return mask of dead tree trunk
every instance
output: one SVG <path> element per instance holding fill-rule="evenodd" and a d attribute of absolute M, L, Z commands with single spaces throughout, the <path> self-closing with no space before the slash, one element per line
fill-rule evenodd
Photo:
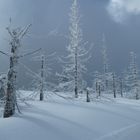
<path fill-rule="evenodd" d="M 97 98 L 101 96 L 101 86 L 100 82 L 96 82 L 96 88 Z"/>
<path fill-rule="evenodd" d="M 11 50 L 12 56 L 10 58 L 10 68 L 8 73 L 8 77 L 7 80 L 8 78 L 7 87 L 6 100 L 4 112 L 4 118 L 12 116 L 15 112 L 16 98 L 16 73 L 17 75 L 16 67 L 18 59 L 16 53 L 17 55 L 17 50 L 18 46 L 16 46 L 15 41 L 20 41 L 18 40 L 14 40 L 13 44 L 11 43 L 12 44 L 12 48 Z"/>
<path fill-rule="evenodd" d="M 86 102 L 90 102 L 89 92 L 87 88 L 86 95 Z"/>
<path fill-rule="evenodd" d="M 10 43 L 11 47 L 10 62 L 10 67 L 7 77 L 8 81 L 7 82 L 6 101 L 5 102 L 4 115 L 3 113 L 4 118 L 6 118 L 12 116 L 15 112 L 15 108 L 17 104 L 16 97 L 16 85 L 17 71 L 17 67 L 16 69 L 18 62 L 18 60 L 20 56 L 18 54 L 18 50 L 21 46 L 21 40 L 27 32 L 29 28 L 32 25 L 30 25 L 28 26 L 23 29 L 19 28 L 11 30 L 9 27 L 7 28 L 8 32 L 9 33 L 11 37 L 11 41 Z"/>
<path fill-rule="evenodd" d="M 95 85 L 96 95 L 98 92 L 98 84 L 97 80 Z"/>
<path fill-rule="evenodd" d="M 5 94 L 6 92 L 5 91 L 6 87 L 5 83 L 6 85 L 6 77 L 7 76 L 3 75 L 4 76 L 0 75 L 1 76 L 0 81 L 0 99 L 3 100 L 4 100 Z"/>
<path fill-rule="evenodd" d="M 41 85 L 40 92 L 40 101 L 43 101 L 44 99 L 44 56 L 42 56 L 41 60 L 42 58 L 41 63 L 41 84 L 40 87 Z"/>
<path fill-rule="evenodd" d="M 115 80 L 115 75 L 114 72 L 112 76 L 113 80 L 113 93 L 115 99 L 116 97 L 116 80 L 115 82 L 116 78 Z"/>
<path fill-rule="evenodd" d="M 74 51 L 75 55 L 75 98 L 78 98 L 78 55 L 77 53 L 78 49 L 77 51 L 78 47 L 77 49 L 78 46 L 75 46 L 75 53 Z"/>
<path fill-rule="evenodd" d="M 99 98 L 101 95 L 101 86 L 99 82 L 98 88 L 99 92 L 98 90 Z"/>

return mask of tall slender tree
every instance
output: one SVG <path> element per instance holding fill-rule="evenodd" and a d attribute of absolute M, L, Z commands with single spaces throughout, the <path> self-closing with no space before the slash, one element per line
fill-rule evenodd
<path fill-rule="evenodd" d="M 103 63 L 103 76 L 104 86 L 104 90 L 107 90 L 108 88 L 108 83 L 109 85 L 108 80 L 109 66 L 108 61 L 108 57 L 106 43 L 106 39 L 104 34 L 103 33 L 102 42 L 102 49 Z"/>
<path fill-rule="evenodd" d="M 139 85 L 140 87 L 139 82 L 139 74 L 136 61 L 136 54 L 133 52 L 131 52 L 130 55 L 130 63 L 129 65 L 127 74 L 125 78 L 126 83 L 128 90 L 131 94 L 131 96 L 135 97 L 135 99 L 139 99 L 140 98 L 139 95 L 140 97 L 139 92 L 140 90 Z"/>
<path fill-rule="evenodd" d="M 41 75 L 40 88 L 40 101 L 43 101 L 44 99 L 44 79 L 45 69 L 44 71 L 45 58 L 43 54 L 41 57 Z"/>
<path fill-rule="evenodd" d="M 63 77 L 67 77 L 65 82 L 67 85 L 67 82 L 70 88 L 71 86 L 72 92 L 73 90 L 75 94 L 75 98 L 78 98 L 78 93 L 81 88 L 81 89 L 84 82 L 82 77 L 83 73 L 84 72 L 86 71 L 85 62 L 87 62 L 90 57 L 88 49 L 85 49 L 85 45 L 88 43 L 83 42 L 83 37 L 82 30 L 80 27 L 80 16 L 79 11 L 78 4 L 77 0 L 73 0 L 72 6 L 71 7 L 71 11 L 69 16 L 70 18 L 69 35 L 69 44 L 67 48 L 68 54 L 69 55 L 64 58 L 63 59 L 64 63 L 63 72 L 61 72 L 67 76 L 63 76 Z"/>

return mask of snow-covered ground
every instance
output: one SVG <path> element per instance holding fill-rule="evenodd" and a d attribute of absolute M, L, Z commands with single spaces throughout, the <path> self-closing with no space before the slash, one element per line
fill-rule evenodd
<path fill-rule="evenodd" d="M 37 101 L 28 101 L 28 105 L 22 105 L 22 114 L 17 114 L 13 117 L 4 119 L 0 117 L 0 140 L 140 140 L 140 101 L 126 99 L 106 100 L 96 100 L 91 103 L 87 103 L 82 101 L 73 101 L 70 99 L 66 100 L 56 95 L 53 95 L 47 100 L 43 102 Z"/>

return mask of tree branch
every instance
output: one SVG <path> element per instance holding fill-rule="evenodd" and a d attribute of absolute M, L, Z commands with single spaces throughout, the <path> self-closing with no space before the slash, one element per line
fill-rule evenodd
<path fill-rule="evenodd" d="M 2 51 L 0 51 L 0 53 L 9 57 L 10 55 L 9 54 Z"/>
<path fill-rule="evenodd" d="M 40 48 L 32 52 L 30 52 L 26 54 L 19 56 L 19 58 L 23 57 L 34 54 L 40 51 L 42 49 Z"/>
<path fill-rule="evenodd" d="M 22 30 L 21 31 L 19 34 L 19 39 L 23 38 L 23 37 L 27 32 L 31 26 L 33 24 L 30 24 Z"/>

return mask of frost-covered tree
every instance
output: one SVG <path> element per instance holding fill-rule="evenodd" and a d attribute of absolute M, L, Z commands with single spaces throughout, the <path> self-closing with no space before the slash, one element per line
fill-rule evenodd
<path fill-rule="evenodd" d="M 116 94 L 117 92 L 119 96 L 120 95 L 122 97 L 123 97 L 124 87 L 124 81 L 123 77 L 119 76 L 118 75 L 117 77 L 115 73 L 115 81 L 116 89 Z"/>
<path fill-rule="evenodd" d="M 136 58 L 136 54 L 133 52 L 131 52 L 130 55 L 130 62 L 127 73 L 125 79 L 127 88 L 131 95 L 129 96 L 134 97 L 136 98 L 134 99 L 139 99 L 140 93 L 139 95 L 140 90 L 139 85 L 140 87 L 139 80 L 139 72 L 137 67 Z"/>
<path fill-rule="evenodd" d="M 95 89 L 95 92 L 97 97 L 101 96 L 101 88 L 103 85 L 102 78 L 102 74 L 97 71 L 94 73 L 93 89 Z"/>
<path fill-rule="evenodd" d="M 102 42 L 102 50 L 103 64 L 103 76 L 104 86 L 104 90 L 108 90 L 108 83 L 109 85 L 108 80 L 109 70 L 108 57 L 106 43 L 105 35 L 103 33 Z"/>
<path fill-rule="evenodd" d="M 63 68 L 62 77 L 65 79 L 62 81 L 66 81 L 63 84 L 63 86 L 67 86 L 68 87 L 73 91 L 75 92 L 75 99 L 76 97 L 77 99 L 79 90 L 82 90 L 84 84 L 86 84 L 83 81 L 83 73 L 86 72 L 85 61 L 86 63 L 89 58 L 89 50 L 88 52 L 85 48 L 86 43 L 84 41 L 83 43 L 82 30 L 80 27 L 80 17 L 79 13 L 78 4 L 77 0 L 73 0 L 73 2 L 71 8 L 70 16 L 70 20 L 69 33 L 70 31 L 69 38 L 69 44 L 67 48 L 68 54 L 69 55 L 64 58 L 60 60 L 62 60 L 64 65 Z"/>
<path fill-rule="evenodd" d="M 44 100 L 45 93 L 46 91 L 51 89 L 51 87 L 55 86 L 50 82 L 46 79 L 51 75 L 50 61 L 52 60 L 51 57 L 52 57 L 56 54 L 54 53 L 50 55 L 48 55 L 42 54 L 34 57 L 33 59 L 34 61 L 38 61 L 40 64 L 39 72 L 38 73 L 34 72 L 28 68 L 29 74 L 33 79 L 33 83 L 32 83 L 35 91 L 37 94 L 35 95 L 39 95 L 39 100 L 42 101 Z"/>
<path fill-rule="evenodd" d="M 11 38 L 10 44 L 11 48 L 11 54 L 9 55 L 10 57 L 10 65 L 7 77 L 7 85 L 6 98 L 4 112 L 4 117 L 6 118 L 11 116 L 15 113 L 16 101 L 16 90 L 17 86 L 16 88 L 17 71 L 17 67 L 19 58 L 20 58 L 19 53 L 19 49 L 21 46 L 21 41 L 27 32 L 29 28 L 32 25 L 28 25 L 28 26 L 22 29 L 22 28 L 11 29 L 11 27 L 7 27 L 7 30 Z"/>
<path fill-rule="evenodd" d="M 119 89 L 121 97 L 123 97 L 123 88 L 124 82 L 122 78 L 119 78 L 119 83 L 118 81 L 119 85 Z"/>
<path fill-rule="evenodd" d="M 69 77 L 69 74 L 66 72 L 65 72 L 64 68 L 62 72 L 63 73 L 56 73 L 56 76 L 58 80 L 57 79 L 58 83 L 57 90 L 60 91 L 64 92 L 69 91 L 73 91 L 73 84 Z"/>

